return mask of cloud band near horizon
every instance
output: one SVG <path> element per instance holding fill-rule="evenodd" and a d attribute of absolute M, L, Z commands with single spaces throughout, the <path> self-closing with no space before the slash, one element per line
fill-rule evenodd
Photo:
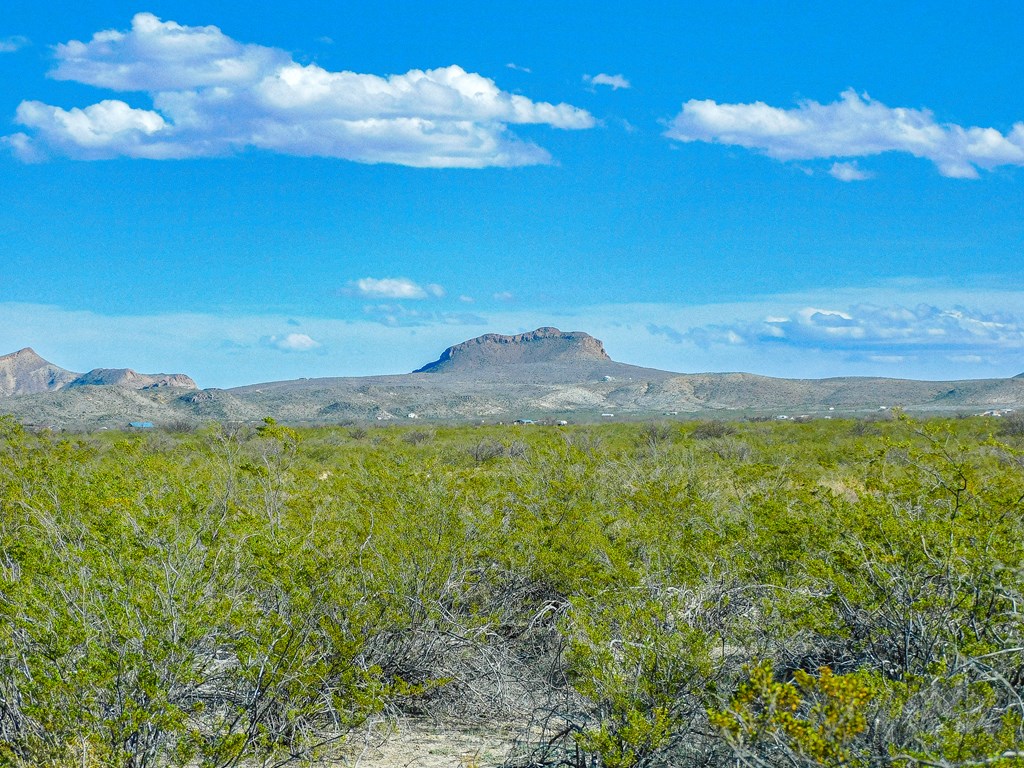
<path fill-rule="evenodd" d="M 672 371 L 743 371 L 796 378 L 847 375 L 869 375 L 947 379 L 1010 376 L 1024 372 L 1024 316 L 1017 311 L 1022 299 L 1020 291 L 892 286 L 761 297 L 745 302 L 691 306 L 633 303 L 566 308 L 506 306 L 465 313 L 444 305 L 418 310 L 399 303 L 353 307 L 347 316 L 321 317 L 178 313 L 127 317 L 41 305 L 0 303 L 0 354 L 29 346 L 65 367 L 126 366 L 144 370 L 181 370 L 209 385 L 230 386 L 264 380 L 334 375 L 366 375 L 415 369 L 452 344 L 490 332 L 516 333 L 547 325 L 588 332 L 601 339 L 615 360 Z"/>

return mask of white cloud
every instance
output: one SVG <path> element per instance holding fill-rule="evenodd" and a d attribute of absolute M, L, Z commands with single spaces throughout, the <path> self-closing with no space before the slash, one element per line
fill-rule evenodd
<path fill-rule="evenodd" d="M 135 109 L 120 100 L 106 100 L 82 109 L 65 110 L 35 101 L 23 101 L 17 109 L 17 123 L 36 130 L 36 135 L 50 148 L 85 159 L 104 158 L 114 154 L 155 159 L 185 156 L 186 150 L 173 144 L 153 139 L 167 129 L 167 124 L 159 114 L 148 110 Z M 15 147 L 17 156 L 28 159 L 40 147 L 24 134 L 17 134 L 21 147 Z"/>
<path fill-rule="evenodd" d="M 163 92 L 213 87 L 251 86 L 292 61 L 285 51 L 262 46 L 242 44 L 226 36 L 215 26 L 184 26 L 172 21 L 165 22 L 150 13 L 137 13 L 132 20 L 130 31 L 106 30 L 97 32 L 89 42 L 72 41 L 56 46 L 57 67 L 49 74 L 54 79 L 72 81 L 118 91 Z"/>
<path fill-rule="evenodd" d="M 309 351 L 317 348 L 322 345 L 310 337 L 309 335 L 300 333 L 290 333 L 284 336 L 270 336 L 267 342 L 272 346 L 283 351 Z"/>
<path fill-rule="evenodd" d="M 587 75 L 583 75 L 583 81 L 592 86 L 596 86 L 601 85 L 609 87 L 615 90 L 631 88 L 631 82 L 621 74 L 610 75 L 602 73 L 593 76 Z"/>
<path fill-rule="evenodd" d="M 861 181 L 873 178 L 873 174 L 859 168 L 856 162 L 834 162 L 829 171 L 829 175 L 841 181 L 846 182 Z"/>
<path fill-rule="evenodd" d="M 38 150 L 36 145 L 27 134 L 19 132 L 8 136 L 0 136 L 0 145 L 8 148 L 14 156 L 23 162 L 28 163 L 32 163 L 41 162 L 46 160 L 46 156 Z"/>
<path fill-rule="evenodd" d="M 501 302 L 509 302 L 513 301 L 515 297 L 513 293 L 509 291 L 500 291 L 493 294 L 492 297 L 494 299 Z"/>
<path fill-rule="evenodd" d="M 957 306 L 943 307 L 922 303 L 912 306 L 863 303 L 841 310 L 804 307 L 784 316 L 771 316 L 761 320 L 743 320 L 732 323 L 703 325 L 689 329 L 678 339 L 704 346 L 741 343 L 754 347 L 765 345 L 783 345 L 799 348 L 831 349 L 874 354 L 875 359 L 882 359 L 876 350 L 884 350 L 883 355 L 935 351 L 953 355 L 975 354 L 978 349 L 1024 350 L 1024 316 L 1003 311 L 989 312 Z"/>
<path fill-rule="evenodd" d="M 445 295 L 445 289 L 437 284 L 430 284 L 422 286 L 406 278 L 373 278 L 367 277 L 349 283 L 349 290 L 361 296 L 371 298 L 404 299 L 424 299 L 430 297 L 440 298 Z"/>
<path fill-rule="evenodd" d="M 253 148 L 293 155 L 334 157 L 369 163 L 385 162 L 420 167 L 457 167 L 516 166 L 551 162 L 546 150 L 511 133 L 510 125 L 537 124 L 567 130 L 591 128 L 596 122 L 589 113 L 572 105 L 538 102 L 500 90 L 493 80 L 454 65 L 387 76 L 329 71 L 315 64 L 300 65 L 284 50 L 234 41 L 215 26 L 189 27 L 140 12 L 128 31 L 104 30 L 87 42 L 73 41 L 56 46 L 57 64 L 49 76 L 112 90 L 149 94 L 153 109 L 138 109 L 116 99 L 69 111 L 29 100 L 18 108 L 17 121 L 30 131 L 22 134 L 20 150 L 9 137 L 6 143 L 25 159 L 52 153 L 80 159 L 123 156 L 158 158 L 221 156 Z"/>
<path fill-rule="evenodd" d="M 20 35 L 16 35 L 0 38 L 0 53 L 13 53 L 27 46 L 31 43 L 28 38 Z"/>
<path fill-rule="evenodd" d="M 510 62 L 505 65 L 507 69 L 510 69 L 528 74 L 532 74 L 532 69 L 528 67 L 518 65 L 513 62 Z"/>
<path fill-rule="evenodd" d="M 763 102 L 723 104 L 710 100 L 691 100 L 684 103 L 665 135 L 682 142 L 700 141 L 740 146 L 761 151 L 773 158 L 784 161 L 869 156 L 891 151 L 907 153 L 933 162 L 944 177 L 977 178 L 979 168 L 989 170 L 1002 165 L 1024 166 L 1024 122 L 1017 122 L 1006 135 L 993 128 L 969 127 L 937 122 L 929 110 L 891 107 L 848 89 L 841 94 L 839 101 L 827 104 L 808 100 L 791 109 L 772 107 Z"/>

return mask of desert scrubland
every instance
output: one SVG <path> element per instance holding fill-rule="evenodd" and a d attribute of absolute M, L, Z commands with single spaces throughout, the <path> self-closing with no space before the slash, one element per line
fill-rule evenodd
<path fill-rule="evenodd" d="M 357 765 L 394 724 L 436 746 L 432 757 L 406 752 L 403 764 L 542 766 L 1024 766 L 1024 424 L 1015 417 L 916 420 L 898 415 L 881 420 L 702 421 L 574 426 L 414 426 L 289 428 L 267 419 L 262 425 L 79 435 L 30 434 L 9 418 L 0 420 L 0 766 L 263 766 L 325 762 Z"/>

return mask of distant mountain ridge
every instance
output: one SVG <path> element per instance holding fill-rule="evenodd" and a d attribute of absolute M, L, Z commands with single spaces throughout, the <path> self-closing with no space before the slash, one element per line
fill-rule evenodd
<path fill-rule="evenodd" d="M 784 379 L 745 373 L 677 373 L 614 362 L 605 351 L 601 341 L 583 332 L 546 327 L 514 335 L 486 334 L 449 347 L 437 360 L 410 374 L 302 379 L 251 384 L 227 389 L 195 389 L 191 379 L 181 375 L 137 374 L 129 369 L 97 369 L 81 375 L 54 366 L 28 349 L 0 358 L 0 394 L 18 394 L 0 399 L 0 413 L 10 413 L 25 423 L 59 429 L 126 428 L 130 422 L 148 421 L 158 425 L 202 424 L 210 422 L 255 423 L 268 416 L 292 424 L 346 424 L 417 419 L 450 422 L 545 420 L 595 421 L 716 415 L 731 418 L 750 416 L 774 418 L 864 416 L 900 407 L 917 414 L 988 413 L 998 416 L 1024 407 L 1024 377 L 949 381 L 925 381 L 872 377 L 840 377 L 825 379 Z"/>
<path fill-rule="evenodd" d="M 68 384 L 67 387 L 90 386 L 117 386 L 133 389 L 147 389 L 159 387 L 174 387 L 196 389 L 197 385 L 192 378 L 184 374 L 142 374 L 130 369 L 116 369 L 98 368 L 80 376 Z"/>
<path fill-rule="evenodd" d="M 167 387 L 198 389 L 195 381 L 185 374 L 143 374 L 127 368 L 121 369 L 96 368 L 87 373 L 81 374 L 64 369 L 42 358 L 32 349 L 27 347 L 16 352 L 0 356 L 0 397 L 37 394 L 87 386 L 111 386 L 137 390 Z"/>

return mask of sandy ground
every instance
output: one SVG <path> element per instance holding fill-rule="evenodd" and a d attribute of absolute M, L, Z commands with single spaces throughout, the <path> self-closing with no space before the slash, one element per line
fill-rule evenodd
<path fill-rule="evenodd" d="M 470 726 L 433 725 L 407 721 L 402 721 L 396 724 L 375 726 L 350 737 L 346 758 L 338 765 L 353 768 L 492 768 L 502 763 L 508 755 L 517 732 L 510 724 L 484 727 Z"/>

